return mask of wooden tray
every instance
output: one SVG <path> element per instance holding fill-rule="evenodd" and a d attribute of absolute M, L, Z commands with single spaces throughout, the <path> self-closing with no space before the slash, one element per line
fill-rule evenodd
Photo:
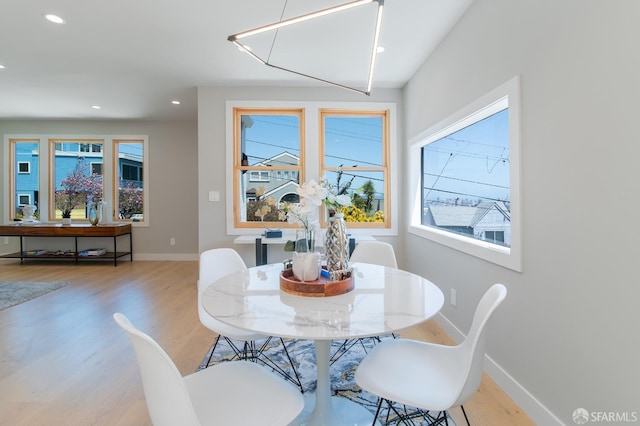
<path fill-rule="evenodd" d="M 329 279 L 321 275 L 318 280 L 305 282 L 298 281 L 293 274 L 292 269 L 284 269 L 280 276 L 280 289 L 284 292 L 300 296 L 315 297 L 326 297 L 339 295 L 347 293 L 354 289 L 354 282 L 353 275 L 346 279 L 338 281 L 329 281 Z"/>

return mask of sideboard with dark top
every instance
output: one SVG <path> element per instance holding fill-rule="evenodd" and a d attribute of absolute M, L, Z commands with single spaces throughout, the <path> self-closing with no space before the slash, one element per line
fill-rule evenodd
<path fill-rule="evenodd" d="M 133 260 L 132 231 L 132 226 L 128 223 L 102 224 L 94 225 L 87 223 L 74 223 L 67 225 L 56 223 L 24 222 L 17 222 L 7 225 L 0 225 L 0 236 L 20 237 L 20 252 L 4 254 L 0 258 L 19 258 L 22 262 L 26 259 L 73 260 L 77 263 L 81 260 L 112 260 L 117 267 L 117 259 L 128 255 Z M 65 252 L 53 251 L 39 254 L 30 252 L 25 249 L 25 239 L 31 237 L 73 238 L 75 250 Z M 95 238 L 98 237 L 113 238 L 113 252 L 109 248 L 106 254 L 85 256 L 81 254 L 83 250 L 78 248 L 78 238 Z M 128 247 L 118 250 L 118 242 L 120 238 L 125 239 L 128 235 Z"/>

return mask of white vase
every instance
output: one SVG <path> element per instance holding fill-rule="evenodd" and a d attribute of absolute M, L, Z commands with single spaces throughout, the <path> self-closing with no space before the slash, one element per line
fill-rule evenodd
<path fill-rule="evenodd" d="M 297 280 L 304 282 L 307 281 L 314 281 L 318 279 L 320 271 L 320 254 L 316 252 L 294 252 L 292 262 L 292 271 Z"/>
<path fill-rule="evenodd" d="M 62 224 L 65 225 L 70 225 L 71 223 L 71 218 L 62 218 Z"/>

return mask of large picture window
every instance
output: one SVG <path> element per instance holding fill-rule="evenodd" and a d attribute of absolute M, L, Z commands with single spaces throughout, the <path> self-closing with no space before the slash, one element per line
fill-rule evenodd
<path fill-rule="evenodd" d="M 338 191 L 351 195 L 353 206 L 341 208 L 350 228 L 366 227 L 371 228 L 385 228 L 390 226 L 390 209 L 391 195 L 389 189 L 389 164 L 388 111 L 363 111 L 322 109 L 321 113 L 321 172 Z"/>
<path fill-rule="evenodd" d="M 518 79 L 514 79 L 413 139 L 410 150 L 411 180 L 415 186 L 410 231 L 462 251 L 516 270 L 521 269 L 521 257 L 519 193 L 519 119 Z"/>

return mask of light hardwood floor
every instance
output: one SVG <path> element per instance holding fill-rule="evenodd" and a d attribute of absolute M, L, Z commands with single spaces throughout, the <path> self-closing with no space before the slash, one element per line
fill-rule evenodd
<path fill-rule="evenodd" d="M 69 286 L 16 306 L 0 311 L 0 425 L 56 426 L 77 425 L 150 425 L 135 356 L 127 337 L 112 319 L 113 312 L 123 312 L 138 327 L 156 339 L 174 361 L 183 375 L 194 372 L 212 343 L 215 335 L 199 324 L 196 305 L 197 262 L 119 262 L 117 267 L 107 263 L 30 262 L 23 265 L 14 261 L 0 261 L 0 281 L 70 281 Z M 534 423 L 485 375 L 480 389 L 465 407 L 473 425 L 529 425 Z M 450 339 L 433 320 L 405 332 L 402 336 L 449 344 Z M 459 425 L 465 424 L 460 409 L 453 409 L 452 414 Z"/>

